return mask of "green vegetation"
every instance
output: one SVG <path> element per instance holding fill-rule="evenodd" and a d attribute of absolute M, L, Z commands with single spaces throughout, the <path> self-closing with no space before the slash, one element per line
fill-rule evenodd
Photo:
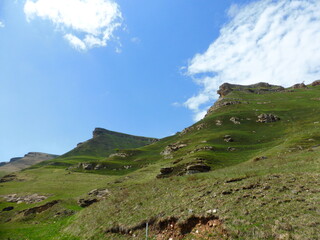
<path fill-rule="evenodd" d="M 145 223 L 150 222 L 150 239 L 239 239 L 319 239 L 320 215 L 320 193 L 319 189 L 320 165 L 320 86 L 308 86 L 308 88 L 281 91 L 251 92 L 239 87 L 234 91 L 229 92 L 203 120 L 175 135 L 158 141 L 142 147 L 114 135 L 104 134 L 97 136 L 57 159 L 36 165 L 17 174 L 17 180 L 1 183 L 0 187 L 2 196 L 16 193 L 23 196 L 35 193 L 47 196 L 45 201 L 31 204 L 21 203 L 7 203 L 3 197 L 0 203 L 0 210 L 13 205 L 13 210 L 0 212 L 0 239 L 143 239 L 145 234 Z M 109 189 L 104 199 L 85 208 L 79 207 L 77 201 L 81 198 L 90 198 L 87 193 L 94 189 Z M 25 216 L 20 211 L 44 204 L 59 199 L 59 203 L 45 211 Z M 185 175 L 185 167 L 200 163 L 211 167 L 211 171 L 204 173 Z M 281 119 L 278 121 L 264 123 L 256 121 L 261 114 L 273 114 Z M 78 163 L 87 163 L 104 166 L 96 170 L 85 170 L 78 167 Z M 171 167 L 173 171 L 157 179 L 162 167 Z M 231 141 L 225 141 L 226 135 L 230 135 Z M 259 85 L 249 89 L 260 90 Z M 223 105 L 224 101 L 233 103 Z M 275 85 L 269 88 L 275 91 Z M 117 154 L 109 156 L 113 151 Z"/>

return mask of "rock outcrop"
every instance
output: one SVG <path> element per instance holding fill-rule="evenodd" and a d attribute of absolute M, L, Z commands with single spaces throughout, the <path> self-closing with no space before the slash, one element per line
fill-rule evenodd
<path fill-rule="evenodd" d="M 119 153 L 110 154 L 109 157 L 116 157 L 125 158 L 131 156 L 131 154 L 123 152 L 117 152 Z"/>
<path fill-rule="evenodd" d="M 237 100 L 227 99 L 225 99 L 221 98 L 217 100 L 214 105 L 209 108 L 206 114 L 206 116 L 207 116 L 213 112 L 217 110 L 226 106 L 241 104 L 242 102 Z M 249 102 L 245 102 L 246 104 Z"/>
<path fill-rule="evenodd" d="M 299 83 L 301 84 L 296 84 L 291 87 L 294 89 L 303 89 L 308 87 L 303 83 Z"/>
<path fill-rule="evenodd" d="M 205 151 L 214 151 L 214 147 L 210 146 L 205 146 L 201 147 L 198 147 L 188 153 L 192 153 L 191 154 L 196 152 Z"/>
<path fill-rule="evenodd" d="M 258 117 L 257 121 L 255 122 L 265 123 L 269 123 L 278 121 L 281 119 L 277 116 L 272 114 L 260 114 Z"/>
<path fill-rule="evenodd" d="M 166 168 L 161 168 L 160 170 L 160 174 L 157 175 L 157 178 L 162 178 L 166 177 L 172 173 L 174 169 L 173 167 L 164 167 Z"/>
<path fill-rule="evenodd" d="M 185 128 L 182 132 L 181 130 L 180 136 L 182 136 L 188 133 L 189 132 L 194 131 L 194 130 L 198 131 L 205 128 L 206 127 L 208 126 L 204 123 L 201 123 L 187 128 Z"/>
<path fill-rule="evenodd" d="M 94 203 L 101 201 L 101 200 L 106 198 L 110 193 L 111 192 L 107 189 L 94 189 L 87 193 L 88 196 L 90 196 L 86 198 L 82 198 L 77 201 L 78 205 L 81 207 L 87 207 L 93 204 Z"/>
<path fill-rule="evenodd" d="M 18 180 L 17 176 L 14 174 L 9 174 L 4 176 L 0 179 L 0 183 L 3 182 L 9 182 Z"/>
<path fill-rule="evenodd" d="M 164 158 L 168 159 L 171 158 L 172 158 L 172 153 L 178 151 L 178 150 L 187 146 L 187 144 L 182 143 L 178 142 L 177 143 L 171 144 L 166 147 L 160 154 L 164 156 Z"/>
<path fill-rule="evenodd" d="M 231 117 L 230 120 L 232 122 L 235 124 L 241 124 L 240 121 L 241 120 L 237 117 Z"/>
<path fill-rule="evenodd" d="M 258 94 L 262 94 L 268 92 L 277 92 L 285 90 L 286 89 L 281 86 L 273 85 L 267 83 L 261 82 L 260 83 L 249 85 L 240 85 L 225 83 L 220 86 L 218 91 L 217 92 L 220 96 L 220 98 L 222 98 L 228 95 L 230 92 L 235 91 L 246 91 L 252 93 Z"/>
<path fill-rule="evenodd" d="M 223 138 L 225 142 L 234 142 L 234 139 L 230 136 L 232 135 L 225 135 L 224 138 Z"/>
<path fill-rule="evenodd" d="M 188 175 L 193 174 L 205 172 L 207 172 L 211 170 L 211 167 L 203 163 L 198 163 L 194 164 L 187 166 L 186 170 L 186 174 Z"/>
<path fill-rule="evenodd" d="M 55 200 L 53 201 L 52 201 L 40 206 L 27 209 L 20 212 L 21 213 L 25 216 L 27 216 L 33 214 L 40 213 L 47 210 L 60 202 L 59 200 Z"/>
<path fill-rule="evenodd" d="M 2 197 L 8 202 L 16 203 L 20 204 L 21 203 L 25 203 L 29 204 L 36 203 L 40 202 L 48 198 L 47 196 L 40 195 L 36 194 L 21 196 L 20 196 L 17 194 L 10 194 L 8 195 L 1 195 L 1 197 Z"/>
<path fill-rule="evenodd" d="M 316 86 L 320 85 L 320 80 L 317 80 L 315 81 L 310 85 L 315 86 Z"/>

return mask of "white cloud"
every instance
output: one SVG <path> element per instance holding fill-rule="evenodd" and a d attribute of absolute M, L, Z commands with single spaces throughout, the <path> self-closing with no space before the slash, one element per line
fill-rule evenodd
<path fill-rule="evenodd" d="M 196 54 L 190 62 L 187 69 L 187 74 L 195 79 L 196 83 L 202 86 L 202 90 L 197 95 L 190 98 L 185 102 L 186 106 L 194 112 L 196 120 L 202 116 L 207 104 L 217 97 L 216 91 L 221 84 L 225 82 L 241 84 L 250 84 L 260 82 L 267 82 L 284 86 L 289 86 L 302 81 L 310 82 L 319 78 L 320 74 L 320 0 L 293 0 L 289 1 L 283 0 L 276 1 L 268 0 L 262 0 L 243 6 L 232 5 L 227 14 L 232 18 L 220 31 L 220 35 L 209 47 L 204 53 Z"/>
<path fill-rule="evenodd" d="M 114 31 L 122 25 L 122 15 L 118 4 L 112 0 L 43 0 L 27 0 L 24 6 L 24 11 L 29 22 L 36 17 L 49 20 L 55 24 L 59 29 L 65 33 L 64 39 L 65 37 L 73 47 L 79 50 L 84 50 L 96 47 L 104 47 L 113 36 Z"/>
<path fill-rule="evenodd" d="M 85 50 L 87 49 L 86 45 L 82 40 L 75 36 L 71 34 L 67 34 L 63 37 L 68 40 L 73 47 L 78 50 Z"/>
<path fill-rule="evenodd" d="M 0 28 L 4 28 L 5 26 L 5 25 L 1 20 L 0 22 Z"/>

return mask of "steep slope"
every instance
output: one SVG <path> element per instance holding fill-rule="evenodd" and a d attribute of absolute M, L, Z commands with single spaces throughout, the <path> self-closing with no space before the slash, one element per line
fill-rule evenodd
<path fill-rule="evenodd" d="M 320 192 L 318 188 L 320 181 L 320 80 L 308 86 L 300 84 L 288 89 L 263 83 L 247 86 L 225 84 L 219 89 L 220 98 L 209 111 L 205 118 L 175 135 L 143 147 L 120 150 L 108 157 L 97 157 L 88 151 L 87 158 L 81 158 L 81 163 L 93 164 L 93 168 L 87 169 L 81 168 L 76 160 L 69 159 L 73 165 L 66 170 L 53 165 L 29 169 L 17 174 L 17 180 L 1 184 L 3 197 L 0 203 L 0 208 L 15 208 L 0 213 L 0 235 L 5 239 L 13 236 L 32 239 L 145 239 L 146 223 L 149 223 L 149 238 L 158 240 L 179 239 L 319 239 L 320 205 Z M 24 196 L 36 193 L 48 197 L 45 201 L 32 204 L 8 202 L 8 195 L 15 193 Z M 53 207 L 44 209 L 54 203 Z"/>
<path fill-rule="evenodd" d="M 58 157 L 59 155 L 50 154 L 37 152 L 28 152 L 30 153 L 24 155 L 24 157 L 11 158 L 10 162 L 9 162 L 4 165 L 0 167 L 0 172 L 4 172 L 9 173 L 19 171 L 23 169 L 27 168 L 35 164 L 45 161 L 53 159 Z"/>

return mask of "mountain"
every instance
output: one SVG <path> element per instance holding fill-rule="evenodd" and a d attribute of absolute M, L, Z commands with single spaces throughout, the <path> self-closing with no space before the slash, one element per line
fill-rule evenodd
<path fill-rule="evenodd" d="M 36 152 L 30 152 L 26 154 L 25 153 L 24 157 L 16 157 L 11 159 L 8 163 L 3 162 L 5 163 L 0 167 L 0 172 L 7 172 L 7 173 L 19 171 L 26 168 L 38 163 L 56 158 L 58 155 L 44 153 Z"/>
<path fill-rule="evenodd" d="M 51 161 L 48 161 L 33 167 L 37 167 L 45 165 L 55 166 L 66 167 L 86 161 L 95 161 L 106 158 L 106 157 L 120 149 L 131 148 L 136 148 L 144 146 L 159 141 L 155 138 L 141 137 L 112 131 L 101 128 L 95 128 L 92 134 L 93 134 L 92 138 L 84 142 L 78 143 L 76 147 L 72 150 Z"/>
<path fill-rule="evenodd" d="M 67 154 L 57 159 L 51 160 L 52 164 L 38 164 L 36 168 L 29 168 L 12 176 L 10 181 L 1 183 L 0 226 L 0 236 L 6 239 L 11 237 L 33 239 L 145 239 L 147 223 L 149 239 L 165 240 L 172 239 L 319 239 L 320 205 L 320 133 L 320 80 L 309 85 L 297 84 L 289 88 L 262 83 L 245 86 L 225 83 L 218 90 L 220 97 L 209 110 L 205 118 L 173 136 L 168 137 L 141 147 L 127 146 L 116 150 L 112 153 L 85 142 Z"/>

